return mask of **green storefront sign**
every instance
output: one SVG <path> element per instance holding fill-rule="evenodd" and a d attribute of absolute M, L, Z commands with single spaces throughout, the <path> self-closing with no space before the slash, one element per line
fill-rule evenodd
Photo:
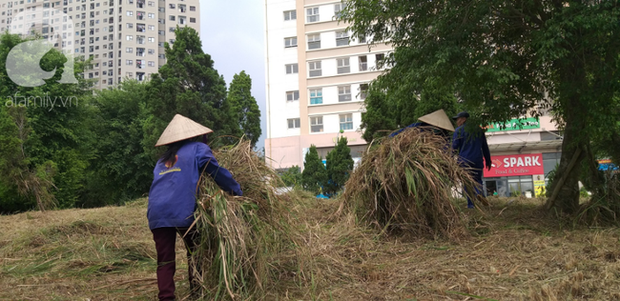
<path fill-rule="evenodd" d="M 501 128 L 502 124 L 500 123 L 492 123 L 487 126 L 487 132 L 511 131 L 516 130 L 521 130 L 536 129 L 540 128 L 540 122 L 535 118 L 525 118 L 523 119 L 513 119 L 505 123 L 503 129 Z"/>

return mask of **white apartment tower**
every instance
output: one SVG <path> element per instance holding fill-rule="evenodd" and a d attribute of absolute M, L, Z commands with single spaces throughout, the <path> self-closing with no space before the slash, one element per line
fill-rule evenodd
<path fill-rule="evenodd" d="M 271 163 L 273 168 L 285 168 L 295 165 L 302 166 L 307 149 L 314 143 L 323 159 L 333 147 L 340 132 L 348 138 L 354 159 L 358 160 L 366 144 L 361 135 L 360 127 L 366 88 L 369 82 L 376 78 L 382 71 L 376 64 L 392 48 L 383 44 L 368 46 L 364 37 L 354 37 L 347 30 L 347 24 L 336 21 L 336 16 L 343 7 L 342 2 L 326 0 L 266 0 L 266 46 L 267 138 L 265 142 L 265 155 L 272 159 Z"/>
<path fill-rule="evenodd" d="M 41 34 L 44 39 L 58 35 L 56 47 L 72 53 L 76 57 L 92 58 L 93 69 L 83 71 L 86 79 L 96 79 L 95 87 L 100 89 L 113 86 L 126 78 L 133 78 L 140 81 L 148 79 L 151 73 L 155 73 L 166 62 L 164 47 L 165 42 L 174 43 L 176 26 L 189 26 L 199 31 L 200 24 L 199 1 L 194 0 L 15 0 L 0 0 L 0 32 L 25 33 L 35 32 Z"/>

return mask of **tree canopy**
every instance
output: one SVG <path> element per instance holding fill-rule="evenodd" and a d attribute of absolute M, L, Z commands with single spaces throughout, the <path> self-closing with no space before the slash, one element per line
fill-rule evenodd
<path fill-rule="evenodd" d="M 335 148 L 328 153 L 326 157 L 326 164 L 327 180 L 324 186 L 324 190 L 326 193 L 331 195 L 337 193 L 342 189 L 349 178 L 353 170 L 354 162 L 351 156 L 347 138 L 345 136 L 341 136 L 338 140 Z"/>
<path fill-rule="evenodd" d="M 555 207 L 566 212 L 574 212 L 579 205 L 577 183 L 583 161 L 593 161 L 594 155 L 591 145 L 594 140 L 604 137 L 618 137 L 617 121 L 620 117 L 620 111 L 617 99 L 620 81 L 618 69 L 620 61 L 620 3 L 616 1 L 506 1 L 500 0 L 480 1 L 419 1 L 348 0 L 341 16 L 342 20 L 349 22 L 353 35 L 371 37 L 371 43 L 386 41 L 395 48 L 386 60 L 393 67 L 382 77 L 391 79 L 393 87 L 412 92 L 421 91 L 430 78 L 455 96 L 463 108 L 469 111 L 473 118 L 472 125 L 499 122 L 526 115 L 539 116 L 553 112 L 563 129 L 562 159 L 558 171 L 557 189 L 548 202 L 548 208 Z"/>
<path fill-rule="evenodd" d="M 239 135 L 239 118 L 257 119 L 250 103 L 242 103 L 248 108 L 246 117 L 243 111 L 233 115 L 227 100 L 226 84 L 215 68 L 212 58 L 203 52 L 198 33 L 190 28 L 178 28 L 176 41 L 173 46 L 166 44 L 167 62 L 151 80 L 140 83 L 127 78 L 117 85 L 98 91 L 91 90 L 93 80 L 85 80 L 83 74 L 90 72 L 90 61 L 76 59 L 74 71 L 79 83 L 59 83 L 65 63 L 71 58 L 54 49 L 38 57 L 23 53 L 28 63 L 39 64 L 46 75 L 45 84 L 35 87 L 24 87 L 17 84 L 7 75 L 6 61 L 9 54 L 16 46 L 37 38 L 25 38 L 7 33 L 0 35 L 0 157 L 0 213 L 6 213 L 46 208 L 93 207 L 122 203 L 146 195 L 152 182 L 152 171 L 158 156 L 165 148 L 155 148 L 154 144 L 175 114 L 180 113 L 216 131 L 210 136 Z M 215 147 L 237 141 L 235 139 L 218 139 L 209 143 Z M 240 91 L 249 90 L 249 76 L 245 75 Z M 26 71 L 22 78 L 29 76 Z"/>
<path fill-rule="evenodd" d="M 226 98 L 226 85 L 223 78 L 214 67 L 214 62 L 209 54 L 204 53 L 202 49 L 202 43 L 196 30 L 190 27 L 176 28 L 176 39 L 173 45 L 166 43 L 165 48 L 167 63 L 159 69 L 159 73 L 152 76 L 149 93 L 152 97 L 146 105 L 153 117 L 146 122 L 147 135 L 144 146 L 153 146 L 167 125 L 175 114 L 180 114 L 193 120 L 213 130 L 212 136 L 216 137 L 236 133 L 239 126 L 234 119 Z"/>
<path fill-rule="evenodd" d="M 327 173 L 324 165 L 319 155 L 315 145 L 311 145 L 311 146 L 305 156 L 304 161 L 304 168 L 302 172 L 302 185 L 304 189 L 312 192 L 316 194 L 321 193 L 321 187 L 326 183 L 327 179 Z"/>
<path fill-rule="evenodd" d="M 246 71 L 242 71 L 238 74 L 235 74 L 229 88 L 227 99 L 234 119 L 239 125 L 240 134 L 243 135 L 250 141 L 253 148 L 261 135 L 260 120 L 260 110 L 255 98 L 251 95 L 252 81 L 249 75 L 244 72 Z"/>

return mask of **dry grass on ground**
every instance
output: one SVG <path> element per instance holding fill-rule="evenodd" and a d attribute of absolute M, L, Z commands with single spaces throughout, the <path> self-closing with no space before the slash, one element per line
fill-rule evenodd
<path fill-rule="evenodd" d="M 620 231 L 616 228 L 586 228 L 546 217 L 538 208 L 542 201 L 521 199 L 493 199 L 491 207 L 482 211 L 471 210 L 464 212 L 468 226 L 473 235 L 457 244 L 446 241 L 416 240 L 402 241 L 384 236 L 374 230 L 357 227 L 353 216 L 334 217 L 339 201 L 306 198 L 294 207 L 300 257 L 297 270 L 282 274 L 275 290 L 265 296 L 266 300 L 577 300 L 620 300 Z M 154 248 L 146 221 L 144 199 L 129 206 L 25 213 L 0 218 L 0 300 L 156 300 Z M 179 241 L 177 259 L 177 286 L 182 300 L 187 292 L 186 267 L 183 250 Z"/>

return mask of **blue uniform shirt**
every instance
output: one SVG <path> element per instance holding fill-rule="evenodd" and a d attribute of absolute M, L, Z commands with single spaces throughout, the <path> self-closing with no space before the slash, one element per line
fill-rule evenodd
<path fill-rule="evenodd" d="M 206 163 L 205 170 L 215 181 L 222 190 L 234 195 L 243 195 L 240 186 L 232 177 L 229 171 L 219 166 L 210 149 L 206 144 L 198 142 L 188 142 L 179 149 L 176 156 L 176 163 L 168 168 L 163 161 L 158 161 L 154 169 L 154 179 L 149 194 L 147 214 L 150 230 L 165 227 L 189 227 L 194 221 L 193 214 L 197 206 L 196 199 L 197 186 L 200 175 Z"/>
<path fill-rule="evenodd" d="M 484 167 L 483 156 L 486 162 L 491 162 L 490 152 L 487 144 L 486 137 L 482 131 L 478 135 L 474 135 L 465 131 L 465 123 L 455 130 L 453 137 L 452 148 L 459 152 L 459 162 L 463 165 L 482 169 Z"/>
<path fill-rule="evenodd" d="M 409 128 L 425 126 L 427 126 L 429 125 L 421 122 L 417 122 L 412 124 L 404 128 L 398 130 L 390 134 L 389 137 L 394 137 L 399 134 L 403 131 Z"/>

